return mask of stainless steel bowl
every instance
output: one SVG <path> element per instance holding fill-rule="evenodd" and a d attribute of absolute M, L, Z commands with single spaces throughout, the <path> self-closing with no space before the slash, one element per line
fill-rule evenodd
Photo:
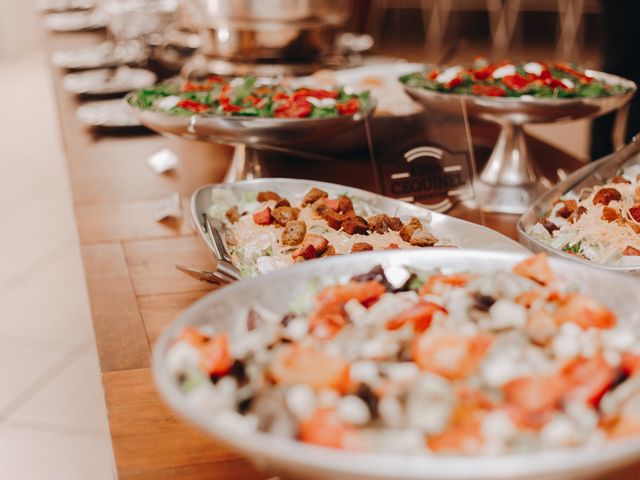
<path fill-rule="evenodd" d="M 302 293 L 311 279 L 318 279 L 322 282 L 345 280 L 354 274 L 368 271 L 374 266 L 408 265 L 426 270 L 438 268 L 484 272 L 510 268 L 526 255 L 464 250 L 373 252 L 304 263 L 280 271 L 234 284 L 207 295 L 184 312 L 162 335 L 154 348 L 153 369 L 155 381 L 162 395 L 172 408 L 185 418 L 217 440 L 251 459 L 258 467 L 282 479 L 313 480 L 392 480 L 585 480 L 609 473 L 617 468 L 626 466 L 640 459 L 640 441 L 636 438 L 608 443 L 603 446 L 558 450 L 538 453 L 488 456 L 404 456 L 400 455 L 355 453 L 322 448 L 263 433 L 248 433 L 217 421 L 215 416 L 190 404 L 167 369 L 167 351 L 183 326 L 188 325 L 214 324 L 224 330 L 242 328 L 237 319 L 243 318 L 250 303 L 262 305 L 276 312 L 285 312 L 291 299 Z M 610 306 L 621 316 L 630 316 L 637 312 L 636 295 L 640 285 L 639 281 L 558 259 L 552 259 L 551 264 L 565 286 L 575 282 L 586 292 Z"/>
<path fill-rule="evenodd" d="M 244 62 L 252 61 L 262 63 L 311 61 L 320 56 L 334 52 L 339 29 L 347 20 L 352 10 L 352 1 L 327 0 L 191 0 L 187 4 L 194 22 L 199 28 L 202 39 L 202 53 L 214 58 Z"/>
<path fill-rule="evenodd" d="M 533 251 L 542 251 L 580 263 L 605 270 L 629 273 L 640 271 L 640 260 L 638 267 L 626 266 L 602 265 L 570 254 L 554 248 L 529 235 L 528 230 L 532 227 L 552 209 L 555 202 L 561 197 L 571 192 L 579 193 L 583 189 L 603 184 L 615 176 L 621 168 L 640 163 L 640 136 L 636 135 L 632 142 L 619 151 L 600 160 L 586 165 L 575 172 L 549 190 L 531 205 L 524 215 L 520 218 L 517 224 L 517 229 L 520 242 Z"/>
<path fill-rule="evenodd" d="M 460 113 L 462 109 L 466 110 L 468 117 L 491 121 L 501 125 L 501 132 L 489 160 L 476 183 L 476 193 L 479 205 L 483 210 L 510 213 L 523 213 L 534 200 L 547 189 L 548 183 L 541 182 L 537 167 L 527 148 L 523 129 L 523 125 L 537 123 L 552 123 L 596 117 L 621 108 L 630 102 L 637 90 L 636 84 L 629 80 L 613 75 L 593 70 L 586 70 L 586 74 L 611 85 L 623 85 L 627 90 L 624 94 L 595 98 L 541 99 L 529 97 L 511 98 L 485 97 L 469 95 L 442 93 L 420 88 L 405 86 L 406 93 L 427 107 L 456 114 Z"/>
<path fill-rule="evenodd" d="M 208 212 L 212 204 L 212 191 L 227 190 L 239 200 L 246 194 L 256 194 L 261 191 L 271 190 L 294 203 L 301 201 L 307 191 L 313 186 L 328 192 L 331 197 L 346 194 L 377 210 L 394 216 L 407 217 L 415 216 L 419 218 L 430 216 L 429 226 L 438 234 L 450 240 L 456 247 L 504 252 L 526 252 L 525 248 L 513 240 L 495 231 L 483 226 L 443 214 L 431 211 L 424 207 L 352 187 L 325 182 L 282 178 L 262 178 L 231 183 L 204 185 L 194 192 L 191 198 L 191 214 L 194 225 L 201 225 L 202 215 Z M 214 251 L 210 236 L 201 228 L 197 228 L 198 233 L 209 251 Z"/>

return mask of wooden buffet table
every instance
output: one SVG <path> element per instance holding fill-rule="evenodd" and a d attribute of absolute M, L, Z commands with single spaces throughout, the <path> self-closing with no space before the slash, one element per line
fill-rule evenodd
<path fill-rule="evenodd" d="M 191 193 L 205 183 L 221 181 L 230 157 L 231 148 L 204 143 L 167 139 L 147 132 L 114 136 L 98 136 L 84 128 L 76 118 L 75 112 L 81 101 L 61 89 L 62 70 L 53 70 L 53 76 L 80 240 L 118 475 L 122 479 L 260 479 L 267 476 L 256 471 L 249 462 L 208 438 L 180 420 L 162 403 L 154 388 L 150 366 L 151 348 L 160 333 L 184 308 L 212 289 L 178 272 L 173 265 L 177 263 L 212 268 L 212 261 L 192 230 L 184 208 Z M 158 201 L 178 191 L 183 199 L 184 220 L 161 223 L 153 219 Z M 151 154 L 165 147 L 171 148 L 182 160 L 181 166 L 172 173 L 161 175 L 152 172 L 144 160 Z M 99 33 L 48 34 L 47 43 L 49 51 L 100 42 L 104 35 Z M 534 141 L 534 147 L 543 158 L 555 159 L 550 168 L 577 166 L 577 161 L 539 141 Z M 484 223 L 514 237 L 516 217 L 505 215 L 485 215 Z M 477 212 L 459 208 L 453 213 L 475 221 L 482 220 Z"/>

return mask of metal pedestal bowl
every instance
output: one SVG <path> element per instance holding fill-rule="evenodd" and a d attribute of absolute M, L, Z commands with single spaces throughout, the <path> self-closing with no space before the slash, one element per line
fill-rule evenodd
<path fill-rule="evenodd" d="M 376 102 L 371 98 L 365 109 L 352 115 L 326 118 L 305 118 L 297 119 L 285 118 L 231 117 L 208 115 L 177 116 L 157 111 L 135 108 L 135 91 L 126 97 L 127 102 L 142 125 L 163 135 L 193 140 L 199 140 L 231 145 L 236 148 L 224 181 L 233 182 L 242 179 L 261 178 L 260 166 L 255 155 L 248 153 L 257 150 L 279 151 L 298 154 L 311 159 L 328 161 L 332 158 L 323 154 L 314 154 L 310 145 L 316 145 L 335 136 L 341 136 L 354 130 L 375 111 Z M 362 143 L 362 135 L 353 135 L 353 143 Z"/>
<path fill-rule="evenodd" d="M 540 174 L 527 148 L 523 128 L 525 124 L 562 122 L 596 117 L 625 107 L 633 97 L 637 88 L 634 82 L 617 76 L 587 69 L 586 74 L 612 85 L 621 85 L 627 88 L 625 94 L 593 98 L 544 99 L 528 97 L 511 98 L 485 97 L 437 92 L 419 88 L 405 86 L 405 91 L 414 99 L 427 107 L 456 114 L 466 110 L 468 118 L 482 119 L 494 122 L 501 126 L 501 132 L 488 162 L 475 183 L 476 200 L 479 207 L 486 211 L 521 214 L 550 184 Z M 626 109 L 618 115 L 617 129 L 623 129 L 626 122 Z"/>

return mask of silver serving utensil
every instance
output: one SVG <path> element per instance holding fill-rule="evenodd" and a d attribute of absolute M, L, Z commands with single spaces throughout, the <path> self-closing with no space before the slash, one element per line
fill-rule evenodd
<path fill-rule="evenodd" d="M 180 271 L 199 281 L 209 284 L 222 286 L 233 282 L 234 280 L 220 274 L 216 271 L 204 270 L 179 264 L 174 265 Z"/>
<path fill-rule="evenodd" d="M 211 223 L 207 213 L 202 213 L 202 227 L 206 235 L 209 237 L 213 253 L 218 261 L 216 271 L 224 276 L 231 278 L 234 281 L 240 279 L 240 271 L 232 262 L 232 258 L 228 251 L 220 233 Z"/>

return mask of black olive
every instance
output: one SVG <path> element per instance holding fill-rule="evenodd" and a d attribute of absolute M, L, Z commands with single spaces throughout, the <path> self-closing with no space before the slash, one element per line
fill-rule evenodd
<path fill-rule="evenodd" d="M 489 295 L 485 295 L 477 293 L 474 296 L 474 307 L 481 311 L 488 311 L 492 305 L 496 302 L 495 298 Z"/>
<path fill-rule="evenodd" d="M 393 288 L 386 277 L 383 267 L 380 264 L 372 268 L 369 272 L 351 277 L 351 281 L 357 282 L 361 282 L 376 281 L 380 283 L 388 290 L 392 290 Z"/>
<path fill-rule="evenodd" d="M 378 398 L 377 397 L 369 385 L 365 383 L 360 383 L 357 388 L 355 393 L 358 397 L 364 401 L 368 408 L 371 416 L 371 418 L 375 418 L 377 415 Z"/>

